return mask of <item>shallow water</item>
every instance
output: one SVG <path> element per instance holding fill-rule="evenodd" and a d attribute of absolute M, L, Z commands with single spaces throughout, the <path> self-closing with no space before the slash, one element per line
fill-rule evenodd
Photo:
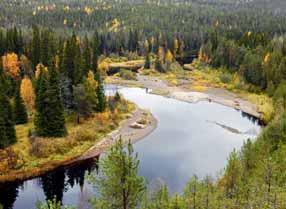
<path fill-rule="evenodd" d="M 143 108 L 149 109 L 158 121 L 158 126 L 156 130 L 149 135 L 134 145 L 135 151 L 139 153 L 140 167 L 139 175 L 142 175 L 153 185 L 159 181 L 167 184 L 172 192 L 181 192 L 184 186 L 192 175 L 196 175 L 201 178 L 207 175 L 217 176 L 224 167 L 226 163 L 228 155 L 234 148 L 239 149 L 242 145 L 244 140 L 255 137 L 255 133 L 259 133 L 260 129 L 258 121 L 234 109 L 213 103 L 205 102 L 201 102 L 194 104 L 179 101 L 156 95 L 148 94 L 144 89 L 134 88 L 121 88 L 119 91 L 128 99 L 134 102 Z M 96 170 L 95 162 L 90 160 L 68 168 L 62 168 L 38 178 L 23 182 L 0 186 L 0 201 L 4 206 L 4 208 L 27 209 L 31 209 L 35 207 L 35 201 L 49 199 L 56 195 L 58 199 L 62 199 L 65 204 L 72 204 L 81 208 L 88 207 L 87 201 L 93 192 L 92 186 L 85 181 L 84 174 L 88 171 Z M 252 133 L 253 135 L 234 133 L 216 124 L 221 124 L 238 130 L 243 133 Z M 106 93 L 111 93 L 110 89 Z"/>

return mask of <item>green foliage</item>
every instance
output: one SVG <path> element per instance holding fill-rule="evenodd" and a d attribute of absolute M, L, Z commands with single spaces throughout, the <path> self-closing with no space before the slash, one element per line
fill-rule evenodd
<path fill-rule="evenodd" d="M 98 58 L 100 55 L 100 43 L 99 36 L 97 32 L 94 32 L 92 46 L 92 70 L 96 75 L 98 68 Z"/>
<path fill-rule="evenodd" d="M 116 102 L 119 102 L 121 99 L 121 97 L 118 91 L 116 91 L 116 93 L 114 97 Z"/>
<path fill-rule="evenodd" d="M 103 83 L 103 82 L 99 73 L 97 73 L 96 76 L 96 80 L 98 84 L 97 87 L 96 91 L 97 97 L 97 106 L 96 108 L 98 112 L 104 112 L 106 108 L 107 104 L 105 94 Z"/>
<path fill-rule="evenodd" d="M 274 94 L 274 97 L 273 97 L 276 109 L 279 110 L 284 111 L 286 108 L 286 82 L 284 79 L 279 85 Z"/>
<path fill-rule="evenodd" d="M 224 73 L 220 75 L 220 78 L 221 82 L 226 83 L 230 83 L 232 79 L 232 76 L 230 74 Z"/>
<path fill-rule="evenodd" d="M 130 70 L 124 69 L 120 69 L 119 76 L 124 79 L 127 80 L 137 80 L 136 73 L 135 73 Z"/>
<path fill-rule="evenodd" d="M 20 92 L 20 88 L 17 88 L 16 94 L 15 96 L 13 110 L 15 123 L 18 124 L 24 124 L 28 122 L 28 117 L 27 112 L 23 99 L 21 97 Z"/>
<path fill-rule="evenodd" d="M 48 109 L 53 107 L 49 107 L 48 104 L 47 98 L 48 98 L 47 94 L 48 84 L 48 77 L 47 73 L 42 70 L 37 81 L 36 92 L 36 103 L 35 101 L 36 111 L 34 121 L 36 133 L 40 136 L 45 136 L 48 131 L 46 125 L 50 119 L 48 114 Z"/>
<path fill-rule="evenodd" d="M 60 204 L 62 203 L 56 200 L 58 199 L 54 198 L 53 200 L 46 200 L 48 201 L 43 203 L 41 202 L 37 202 L 36 205 L 37 209 L 75 209 L 75 207 L 67 206 L 63 206 Z"/>
<path fill-rule="evenodd" d="M 3 85 L 5 82 L 5 78 L 0 68 L 0 149 L 4 148 L 16 142 L 16 135 L 13 118 L 12 108 L 5 91 L 5 89 Z"/>
<path fill-rule="evenodd" d="M 144 67 L 146 69 L 150 69 L 151 67 L 151 60 L 150 53 L 149 53 L 146 55 Z"/>
<path fill-rule="evenodd" d="M 74 86 L 74 89 L 73 94 L 74 98 L 75 110 L 78 116 L 77 117 L 77 123 L 80 123 L 80 117 L 88 117 L 91 115 L 93 107 L 93 105 L 90 100 L 85 89 L 85 88 L 82 84 L 78 84 L 80 85 Z"/>
<path fill-rule="evenodd" d="M 34 124 L 35 122 L 35 127 L 37 135 L 45 137 L 60 137 L 66 134 L 64 111 L 60 96 L 58 74 L 54 68 L 55 67 L 50 67 L 49 74 L 46 72 L 41 72 L 38 81 L 37 89 L 36 94 L 36 114 Z"/>
<path fill-rule="evenodd" d="M 66 135 L 65 118 L 64 114 L 64 110 L 60 95 L 59 82 L 58 74 L 54 66 L 51 66 L 51 68 L 49 71 L 49 84 L 47 90 L 47 98 L 48 100 L 47 109 L 45 113 L 49 118 L 48 122 L 45 126 L 47 130 L 47 132 L 43 134 L 46 136 L 53 137 L 61 137 L 65 135 Z"/>
<path fill-rule="evenodd" d="M 164 70 L 162 62 L 161 63 L 160 59 L 156 58 L 155 63 L 155 69 L 159 72 L 165 72 L 165 70 Z"/>
<path fill-rule="evenodd" d="M 145 187 L 144 179 L 138 175 L 138 170 L 139 162 L 130 142 L 125 150 L 122 140 L 120 139 L 109 151 L 100 162 L 100 166 L 101 170 L 99 176 L 90 176 L 90 180 L 94 185 L 98 192 L 97 198 L 96 196 L 93 201 L 93 206 L 96 208 L 105 209 L 109 208 L 124 209 L 135 209 L 138 205 L 143 196 L 144 191 Z"/>

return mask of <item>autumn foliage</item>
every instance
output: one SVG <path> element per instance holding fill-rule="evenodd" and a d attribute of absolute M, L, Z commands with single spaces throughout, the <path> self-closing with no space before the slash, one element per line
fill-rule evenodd
<path fill-rule="evenodd" d="M 3 67 L 5 72 L 9 75 L 15 79 L 16 78 L 19 76 L 20 66 L 19 68 L 20 63 L 18 57 L 18 55 L 14 53 L 8 53 L 2 57 Z"/>
<path fill-rule="evenodd" d="M 21 96 L 23 99 L 27 109 L 30 111 L 32 111 L 34 109 L 35 103 L 35 95 L 32 83 L 30 79 L 26 76 L 22 79 L 20 90 Z"/>

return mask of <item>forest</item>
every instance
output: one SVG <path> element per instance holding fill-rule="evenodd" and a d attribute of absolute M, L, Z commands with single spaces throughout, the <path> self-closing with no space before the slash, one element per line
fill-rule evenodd
<path fill-rule="evenodd" d="M 98 193 L 90 202 L 92 208 L 109 209 L 217 209 L 266 208 L 281 209 L 286 208 L 286 114 L 286 24 L 285 4 L 283 0 L 270 1 L 258 0 L 254 1 L 214 0 L 179 0 L 175 1 L 143 0 L 102 1 L 98 0 L 2 0 L 0 4 L 0 148 L 0 177 L 12 171 L 30 169 L 36 173 L 38 168 L 51 162 L 51 157 L 64 156 L 63 161 L 81 153 L 92 145 L 94 141 L 118 127 L 120 123 L 135 107 L 117 92 L 112 96 L 105 96 L 105 81 L 109 76 L 110 71 L 107 60 L 144 60 L 143 72 L 153 69 L 158 74 L 176 73 L 190 57 L 194 57 L 195 66 L 221 73 L 220 81 L 226 84 L 233 83 L 233 89 L 266 96 L 271 102 L 272 107 L 262 111 L 263 130 L 255 140 L 246 140 L 240 150 L 235 150 L 229 154 L 223 173 L 217 178 L 210 176 L 200 179 L 196 175 L 190 179 L 182 192 L 178 194 L 169 192 L 168 185 L 162 184 L 154 191 L 149 189 L 146 179 L 138 174 L 140 163 L 131 143 L 127 145 L 120 140 L 108 150 L 106 155 L 99 161 L 100 177 L 91 174 L 86 177 Z M 38 203 L 36 207 L 40 209 L 58 209 L 71 207 L 62 205 L 63 197 L 56 192 L 49 194 L 46 202 Z M 127 70 L 120 70 L 120 76 L 132 80 L 137 79 Z M 11 209 L 12 205 L 4 205 L 3 209 Z M 90 128 L 87 123 L 92 122 L 96 127 Z M 26 147 L 32 147 L 25 154 Z M 42 184 L 48 186 L 48 180 Z"/>

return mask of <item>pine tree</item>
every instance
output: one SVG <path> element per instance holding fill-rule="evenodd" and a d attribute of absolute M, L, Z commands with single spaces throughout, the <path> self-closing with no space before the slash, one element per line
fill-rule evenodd
<path fill-rule="evenodd" d="M 98 82 L 97 91 L 97 97 L 98 101 L 97 106 L 97 110 L 98 112 L 102 112 L 105 111 L 107 103 L 106 100 L 105 93 L 104 89 L 103 82 L 99 73 L 97 73 L 96 76 L 96 81 Z"/>
<path fill-rule="evenodd" d="M 47 30 L 42 30 L 41 33 L 40 51 L 40 61 L 43 65 L 47 66 L 49 62 L 49 31 Z"/>
<path fill-rule="evenodd" d="M 71 40 L 67 40 L 64 46 L 63 53 L 63 55 L 61 63 L 60 78 L 60 82 L 62 99 L 65 109 L 71 110 L 73 107 L 73 90 L 74 70 L 75 66 L 73 60 L 75 55 L 72 49 L 72 45 Z"/>
<path fill-rule="evenodd" d="M 14 103 L 14 115 L 15 123 L 18 124 L 24 124 L 28 122 L 28 117 L 26 108 L 23 100 L 20 94 L 20 88 L 17 88 Z"/>
<path fill-rule="evenodd" d="M 50 118 L 47 111 L 48 107 L 48 99 L 47 95 L 48 83 L 48 79 L 47 72 L 41 70 L 39 77 L 37 81 L 36 92 L 36 103 L 35 101 L 36 111 L 35 118 L 34 120 L 35 128 L 37 135 L 42 136 L 46 136 L 47 130 L 47 125 Z"/>
<path fill-rule="evenodd" d="M 93 69 L 94 73 L 97 73 L 98 71 L 98 59 L 100 52 L 99 48 L 100 44 L 99 37 L 97 32 L 95 32 L 94 35 L 93 39 L 92 54 L 92 71 Z"/>
<path fill-rule="evenodd" d="M 40 37 L 40 33 L 39 28 L 35 26 L 34 28 L 33 26 L 33 34 L 31 46 L 31 60 L 34 67 L 38 64 L 39 64 L 41 55 L 40 54 L 41 50 L 40 49 L 40 44 L 41 40 Z"/>
<path fill-rule="evenodd" d="M 35 126 L 37 135 L 45 137 L 60 137 L 66 134 L 65 122 L 63 105 L 60 97 L 59 82 L 58 74 L 56 70 L 52 64 L 49 71 L 49 75 L 46 71 L 41 71 L 37 82 L 36 101 L 36 107 Z"/>
<path fill-rule="evenodd" d="M 5 83 L 5 79 L 2 70 L 0 66 L 0 149 L 4 148 L 16 142 L 16 135 L 14 123 L 13 118 L 12 109 L 7 96 L 6 93 L 4 85 Z"/>
<path fill-rule="evenodd" d="M 47 90 L 47 100 L 48 98 L 47 112 L 49 119 L 48 123 L 46 124 L 47 128 L 47 132 L 48 133 L 44 134 L 50 137 L 60 137 L 65 135 L 66 133 L 64 110 L 60 95 L 59 82 L 59 80 L 58 73 L 54 67 L 55 66 L 51 66 L 49 72 L 49 84 Z"/>
<path fill-rule="evenodd" d="M 90 43 L 87 36 L 86 35 L 84 41 L 83 58 L 82 66 L 83 70 L 83 74 L 84 78 L 88 73 L 90 69 L 91 71 L 92 66 L 90 65 L 92 64 L 91 61 L 91 52 Z"/>
<path fill-rule="evenodd" d="M 93 203 L 95 208 L 105 208 L 128 209 L 133 209 L 137 207 L 139 203 L 143 196 L 145 190 L 145 186 L 144 179 L 138 175 L 138 170 L 139 162 L 130 142 L 126 150 L 125 148 L 121 139 L 120 139 L 101 161 L 100 164 L 102 175 L 91 178 L 95 186 L 98 190 L 98 196 Z"/>

